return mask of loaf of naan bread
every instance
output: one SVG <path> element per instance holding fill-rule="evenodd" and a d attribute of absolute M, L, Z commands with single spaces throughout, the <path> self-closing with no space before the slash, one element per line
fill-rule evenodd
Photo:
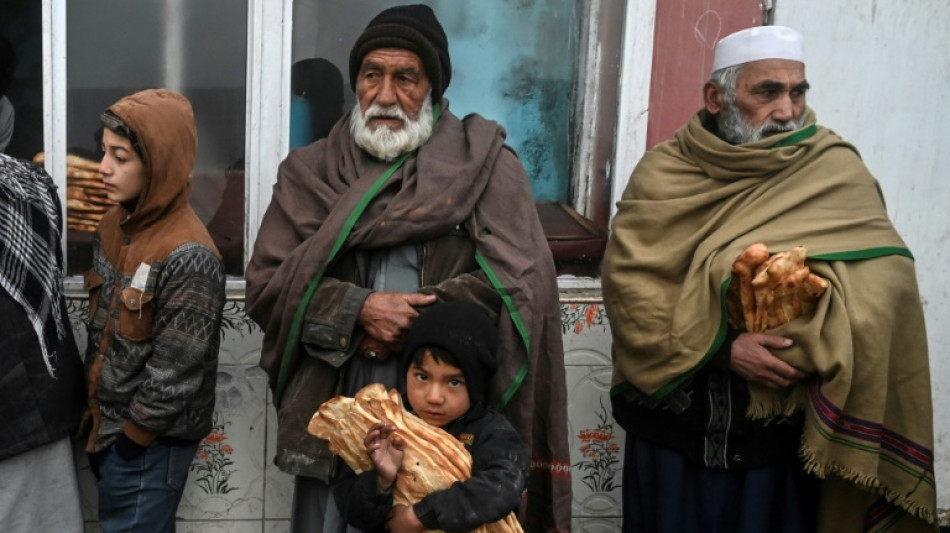
<path fill-rule="evenodd" d="M 754 243 L 741 253 L 733 265 L 734 278 L 727 295 L 727 310 L 732 326 L 750 332 L 762 332 L 789 322 L 801 316 L 813 314 L 817 301 L 828 287 L 828 282 L 814 273 L 804 264 L 807 252 L 803 245 L 770 256 L 768 249 L 763 243 Z"/>
<path fill-rule="evenodd" d="M 308 426 L 309 433 L 329 441 L 330 450 L 341 457 L 357 474 L 371 470 L 375 467 L 365 448 L 364 440 L 369 428 L 382 420 L 395 426 L 404 443 L 404 457 L 393 489 L 395 505 L 412 505 L 433 491 L 447 488 L 456 481 L 463 481 L 471 476 L 472 458 L 462 443 L 440 428 L 431 425 L 404 409 L 399 393 L 394 389 L 387 392 L 383 385 L 378 383 L 365 386 L 353 398 L 339 396 L 326 401 L 313 416 Z M 512 513 L 503 519 L 480 527 L 474 531 L 482 533 L 500 533 L 523 532 L 516 516 Z"/>
<path fill-rule="evenodd" d="M 103 215 L 116 203 L 108 198 L 103 180 L 103 175 L 98 172 L 99 162 L 91 160 L 72 154 L 66 154 L 66 184 L 67 198 L 66 202 L 67 228 L 91 233 L 95 231 Z M 38 152 L 31 161 L 38 165 L 45 165 L 45 152 Z"/>

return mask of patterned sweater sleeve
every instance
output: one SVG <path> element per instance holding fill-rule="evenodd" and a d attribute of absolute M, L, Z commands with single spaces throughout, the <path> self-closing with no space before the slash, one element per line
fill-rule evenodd
<path fill-rule="evenodd" d="M 216 366 L 219 347 L 219 334 L 225 297 L 225 274 L 223 264 L 207 247 L 190 242 L 172 252 L 164 265 L 158 281 L 157 299 L 152 338 L 152 353 L 144 367 L 145 377 L 137 389 L 130 406 L 130 418 L 134 427 L 125 430 L 140 433 L 135 440 L 142 444 L 149 440 L 166 433 L 199 392 L 210 366 Z"/>

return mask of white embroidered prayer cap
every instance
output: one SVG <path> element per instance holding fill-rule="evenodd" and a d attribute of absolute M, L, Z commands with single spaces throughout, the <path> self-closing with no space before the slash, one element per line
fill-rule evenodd
<path fill-rule="evenodd" d="M 724 68 L 749 62 L 767 59 L 784 59 L 804 62 L 804 54 L 803 37 L 801 33 L 794 29 L 782 26 L 758 26 L 738 31 L 723 38 L 717 43 L 711 72 Z"/>

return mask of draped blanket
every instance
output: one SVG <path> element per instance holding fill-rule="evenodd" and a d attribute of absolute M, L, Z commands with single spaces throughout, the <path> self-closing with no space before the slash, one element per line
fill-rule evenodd
<path fill-rule="evenodd" d="M 482 267 L 499 292 L 509 299 L 499 318 L 500 368 L 492 384 L 492 400 L 505 405 L 503 411 L 529 446 L 535 466 L 529 479 L 528 515 L 549 529 L 569 528 L 571 499 L 566 419 L 566 393 L 557 288 L 553 260 L 534 208 L 530 189 L 523 167 L 505 145 L 505 131 L 497 124 L 473 114 L 461 121 L 444 108 L 429 140 L 393 174 L 357 221 L 341 250 L 398 246 L 444 235 L 459 224 L 466 224 L 476 244 Z M 282 366 L 292 372 L 299 349 L 299 340 L 290 336 L 291 322 L 309 284 L 323 268 L 341 229 L 369 188 L 391 165 L 371 161 L 352 141 L 347 117 L 337 123 L 327 139 L 291 153 L 281 166 L 280 175 L 264 224 L 272 230 L 258 238 L 247 274 L 247 312 L 265 329 L 261 366 L 268 371 L 277 400 L 282 392 L 278 377 Z"/>
<path fill-rule="evenodd" d="M 926 332 L 912 258 L 887 216 L 879 186 L 863 164 L 855 148 L 816 123 L 812 111 L 806 111 L 806 128 L 739 147 L 724 142 L 703 127 L 701 111 L 673 137 L 647 154 L 638 165 L 619 204 L 604 262 L 603 293 L 614 340 L 614 393 L 632 385 L 660 399 L 687 381 L 720 347 L 726 332 L 725 296 L 734 260 L 748 245 L 760 241 L 776 252 L 804 244 L 809 254 L 808 267 L 831 283 L 813 316 L 803 317 L 767 332 L 792 338 L 794 346 L 772 353 L 813 376 L 792 389 L 775 392 L 750 384 L 750 416 L 760 417 L 805 410 L 806 420 L 801 450 L 806 469 L 820 477 L 846 481 L 825 492 L 821 513 L 822 531 L 878 531 L 894 526 L 910 530 L 936 523 L 936 506 L 932 449 L 932 414 Z"/>

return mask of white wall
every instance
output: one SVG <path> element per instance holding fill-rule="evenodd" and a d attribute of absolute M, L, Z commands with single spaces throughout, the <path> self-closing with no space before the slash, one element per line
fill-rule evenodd
<path fill-rule="evenodd" d="M 891 218 L 916 257 L 917 271 L 927 322 L 934 401 L 935 449 L 939 509 L 950 509 L 950 362 L 947 358 L 950 341 L 950 299 L 948 295 L 950 232 L 950 105 L 946 91 L 950 83 L 950 55 L 946 51 L 946 36 L 950 30 L 950 4 L 945 0 L 886 1 L 882 0 L 777 0 L 774 24 L 798 28 L 805 35 L 806 73 L 812 87 L 808 99 L 820 122 L 856 145 L 869 168 L 882 185 Z"/>

